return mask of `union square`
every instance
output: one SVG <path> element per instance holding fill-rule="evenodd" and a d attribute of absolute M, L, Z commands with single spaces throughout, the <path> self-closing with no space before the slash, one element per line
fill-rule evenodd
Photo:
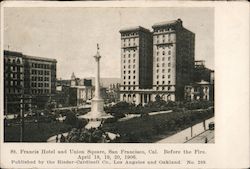
<path fill-rule="evenodd" d="M 38 50 L 29 50 L 19 44 L 19 48 L 13 46 L 17 45 L 9 40 L 11 36 L 11 23 L 7 23 L 5 31 L 7 32 L 4 56 L 4 142 L 27 142 L 70 143 L 74 142 L 93 143 L 214 143 L 214 70 L 206 66 L 211 56 L 203 58 L 196 56 L 199 50 L 197 43 L 202 43 L 198 40 L 208 36 L 196 31 L 198 23 L 188 21 L 184 18 L 164 19 L 166 20 L 156 19 L 142 27 L 143 23 L 118 25 L 116 29 L 110 28 L 111 32 L 101 32 L 97 37 L 107 34 L 114 34 L 115 42 L 119 42 L 119 46 L 106 43 L 102 40 L 94 42 L 89 40 L 88 46 L 90 50 L 86 47 L 86 55 L 71 60 L 61 57 L 51 58 L 35 52 Z M 51 22 L 46 22 L 48 18 L 43 18 L 43 22 L 32 20 L 30 26 L 40 26 L 45 30 L 52 33 Z M 54 38 L 58 41 L 62 35 L 67 36 L 67 31 L 57 22 L 63 33 L 48 38 Z M 59 49 L 52 46 L 51 48 L 41 43 L 42 52 L 47 51 L 55 51 Z M 65 72 L 60 75 L 62 76 L 70 71 L 70 78 L 58 78 L 58 72 Z M 85 39 L 94 36 L 81 33 L 79 37 Z M 77 66 L 77 62 L 84 63 L 88 69 Z M 109 75 L 117 74 L 117 77 L 102 77 L 102 74 Z M 108 54 L 117 56 L 113 61 Z M 67 47 L 76 49 L 67 42 Z M 39 43 L 47 41 L 39 38 Z M 84 72 L 90 72 L 90 76 L 86 73 L 83 77 Z M 112 49 L 118 53 L 112 53 Z M 98 31 L 93 28 L 93 32 Z M 76 64 L 71 65 L 71 61 Z"/>

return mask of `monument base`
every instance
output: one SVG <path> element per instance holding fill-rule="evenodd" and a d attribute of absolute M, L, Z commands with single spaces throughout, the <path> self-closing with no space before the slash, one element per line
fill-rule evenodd
<path fill-rule="evenodd" d="M 113 118 L 113 116 L 105 113 L 104 108 L 104 101 L 103 99 L 99 99 L 93 98 L 91 102 L 91 111 L 84 115 L 77 117 L 80 119 L 84 119 L 88 120 L 88 124 L 84 127 L 88 129 L 92 128 L 96 128 L 100 127 L 102 122 L 106 119 L 111 118 Z"/>

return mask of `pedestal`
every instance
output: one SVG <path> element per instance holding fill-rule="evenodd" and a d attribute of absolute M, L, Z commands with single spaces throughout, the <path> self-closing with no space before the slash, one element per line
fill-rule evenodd
<path fill-rule="evenodd" d="M 104 101 L 103 99 L 99 99 L 93 98 L 91 102 L 91 111 L 86 114 L 82 116 L 77 117 L 80 118 L 87 119 L 89 121 L 102 121 L 109 118 L 111 118 L 114 116 L 105 113 L 104 108 Z"/>

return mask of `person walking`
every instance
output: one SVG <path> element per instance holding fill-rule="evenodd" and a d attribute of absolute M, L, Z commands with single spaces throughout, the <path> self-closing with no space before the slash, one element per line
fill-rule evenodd
<path fill-rule="evenodd" d="M 65 138 L 63 134 L 61 134 L 60 142 L 65 142 Z"/>
<path fill-rule="evenodd" d="M 58 141 L 58 133 L 56 136 L 56 144 Z"/>
<path fill-rule="evenodd" d="M 208 143 L 208 140 L 206 136 L 205 141 L 205 143 Z"/>

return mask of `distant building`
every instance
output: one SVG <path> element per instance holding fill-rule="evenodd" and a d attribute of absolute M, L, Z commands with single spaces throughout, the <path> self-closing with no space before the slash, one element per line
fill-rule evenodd
<path fill-rule="evenodd" d="M 111 102 L 116 102 L 120 101 L 120 83 L 115 83 L 117 84 L 110 84 L 110 85 L 107 92 L 108 98 L 110 103 Z"/>
<path fill-rule="evenodd" d="M 72 72 L 71 79 L 70 83 L 71 85 L 69 89 L 69 106 L 80 106 L 86 104 L 86 102 L 92 99 L 93 97 L 93 91 L 92 80 L 88 79 L 84 79 L 76 78 L 75 74 L 73 73 Z"/>
<path fill-rule="evenodd" d="M 91 86 L 74 86 L 69 88 L 69 106 L 80 106 L 85 104 L 93 98 L 93 87 Z"/>
<path fill-rule="evenodd" d="M 144 104 L 154 100 L 157 95 L 166 101 L 170 100 L 174 101 L 176 100 L 184 100 L 184 86 L 193 81 L 194 61 L 194 56 L 195 34 L 183 27 L 182 22 L 179 18 L 178 20 L 158 23 L 152 26 L 153 32 L 139 26 L 139 27 L 124 29 L 120 30 L 121 36 L 121 67 L 122 83 L 120 89 L 120 100 L 138 104 Z"/>
<path fill-rule="evenodd" d="M 70 104 L 70 86 L 66 85 L 58 85 L 56 88 L 56 95 L 52 98 L 55 100 L 57 108 L 58 107 L 68 107 Z"/>
<path fill-rule="evenodd" d="M 4 50 L 4 79 L 5 83 L 4 87 L 5 109 L 5 113 L 19 113 L 22 105 L 25 111 L 30 110 L 33 106 L 39 108 L 44 108 L 45 105 L 51 97 L 55 93 L 56 89 L 56 66 L 57 60 L 53 59 L 44 58 L 25 55 L 19 52 Z M 23 103 L 21 106 L 21 100 Z"/>
<path fill-rule="evenodd" d="M 210 69 L 206 68 L 204 60 L 198 60 L 196 61 L 195 62 L 195 67 L 194 71 L 193 82 L 185 86 L 185 100 L 190 100 L 188 101 L 197 100 L 202 100 L 213 101 L 214 99 L 214 71 Z"/>
<path fill-rule="evenodd" d="M 72 73 L 71 78 L 68 80 L 57 79 L 57 93 L 55 99 L 56 101 L 57 99 L 57 105 L 65 107 L 66 106 L 80 106 L 85 104 L 89 104 L 91 100 L 94 96 L 94 92 L 95 88 L 92 84 L 96 80 L 93 78 L 82 78 L 84 79 L 79 78 L 74 74 L 76 73 Z M 106 101 L 110 101 L 112 97 L 113 99 L 111 100 L 119 101 L 119 97 L 117 100 L 117 93 L 115 92 L 119 92 L 115 89 L 113 89 L 111 93 L 108 87 L 112 84 L 116 84 L 116 86 L 119 86 L 120 82 L 120 78 L 102 78 L 100 79 L 101 87 L 101 94 L 102 98 Z"/>
<path fill-rule="evenodd" d="M 193 80 L 194 82 L 198 82 L 202 80 L 204 80 L 208 82 L 212 82 L 211 81 L 213 77 L 212 77 L 213 75 L 211 74 L 215 73 L 210 69 L 208 69 L 205 65 L 205 61 L 203 60 L 196 60 L 195 62 L 195 66 Z"/>
<path fill-rule="evenodd" d="M 213 85 L 206 81 L 202 80 L 201 82 L 198 82 L 188 85 L 185 86 L 185 99 L 189 101 L 197 100 L 212 101 L 213 101 L 214 98 L 213 93 Z"/>

